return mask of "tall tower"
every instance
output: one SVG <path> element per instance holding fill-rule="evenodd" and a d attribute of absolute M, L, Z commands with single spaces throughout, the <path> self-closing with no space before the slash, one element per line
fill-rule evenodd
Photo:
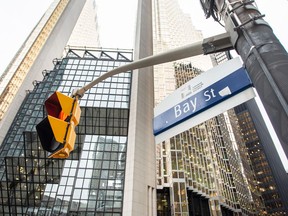
<path fill-rule="evenodd" d="M 199 30 L 196 30 L 192 23 L 191 18 L 187 14 L 183 14 L 178 4 L 177 0 L 168 1 L 166 0 L 154 0 L 153 3 L 153 53 L 155 54 L 159 53 L 175 48 L 189 44 L 203 39 L 202 34 Z M 175 83 L 173 62 L 169 62 L 161 65 L 154 66 L 155 100 L 156 105 L 167 96 L 175 90 Z M 191 62 L 193 66 L 198 68 L 204 71 L 213 67 L 209 56 L 197 56 L 195 57 L 186 59 L 186 61 Z"/>
<path fill-rule="evenodd" d="M 29 77 L 37 80 L 28 92 L 23 90 L 25 94 L 22 98 L 15 93 L 1 123 L 7 125 L 7 131 L 0 130 L 3 135 L 3 140 L 0 149 L 0 215 L 7 215 L 136 215 L 151 216 L 156 214 L 156 193 L 155 148 L 152 124 L 154 102 L 153 91 L 153 67 L 133 71 L 133 77 L 130 70 L 107 79 L 88 91 L 80 100 L 80 105 L 82 112 L 81 120 L 77 128 L 77 138 L 75 149 L 68 159 L 48 159 L 40 144 L 35 128 L 45 114 L 43 104 L 46 98 L 53 92 L 57 90 L 67 95 L 71 94 L 73 89 L 81 87 L 106 72 L 133 60 L 133 56 L 137 59 L 152 55 L 152 5 L 150 0 L 139 0 L 134 54 L 131 50 L 92 48 L 99 45 L 94 13 L 95 5 L 93 0 L 76 0 L 54 2 L 48 11 L 52 10 L 44 23 L 48 22 L 54 12 L 60 12 L 58 20 L 53 20 L 51 32 L 43 43 L 42 48 L 31 64 L 31 69 L 26 71 L 27 75 L 23 77 L 21 89 L 28 89 Z M 14 118 L 11 114 L 11 125 L 6 117 L 13 110 Z M 35 37 L 29 45 L 33 48 Z M 23 65 L 28 59 L 22 59 Z"/>
<path fill-rule="evenodd" d="M 254 171 L 254 173 L 257 183 L 258 193 L 260 193 L 263 199 L 265 207 L 265 211 L 270 215 L 283 215 L 287 210 L 287 187 L 287 174 L 280 159 L 279 155 L 275 146 L 275 140 L 272 139 L 271 134 L 268 130 L 259 106 L 255 99 L 253 99 L 243 104 L 237 106 L 233 109 L 229 110 L 229 114 L 233 113 L 233 122 L 237 123 L 238 127 L 237 131 L 241 133 L 241 136 L 248 151 L 246 153 L 250 161 L 250 165 Z M 215 53 L 213 59 L 216 65 L 228 60 L 228 53 Z"/>
<path fill-rule="evenodd" d="M 229 119 L 227 115 L 220 115 L 201 124 L 162 142 L 156 144 L 157 174 L 157 210 L 159 214 L 184 215 L 235 215 L 239 214 L 250 215 L 256 215 L 262 211 L 262 203 L 258 194 L 251 191 L 255 188 L 255 181 L 253 173 L 249 166 L 249 162 L 245 154 L 245 148 L 236 148 L 236 142 L 242 142 L 239 139 L 235 140 L 236 134 L 234 134 L 232 129 L 234 125 Z M 153 28 L 154 53 L 160 52 L 173 48 L 185 45 L 202 39 L 201 32 L 197 31 L 193 26 L 190 18 L 181 11 L 176 0 L 154 0 Z M 154 67 L 155 97 L 155 104 L 159 103 L 165 97 L 177 88 L 204 71 L 212 67 L 212 63 L 209 56 L 199 56 L 172 63 L 168 63 Z"/>
<path fill-rule="evenodd" d="M 99 42 L 97 30 L 97 19 L 95 7 L 95 2 L 92 0 L 81 0 L 77 1 L 65 0 L 55 0 L 51 5 L 39 22 L 20 48 L 0 78 L 0 143 L 2 142 L 5 135 L 15 116 L 17 111 L 26 95 L 26 91 L 33 89 L 33 80 L 41 80 L 42 76 L 41 72 L 49 68 L 53 67 L 53 59 L 62 57 L 65 46 L 79 45 L 89 47 L 99 47 Z M 89 28 L 85 28 L 85 34 L 80 35 L 79 33 L 84 31 L 83 23 L 89 23 Z"/>
<path fill-rule="evenodd" d="M 237 116 L 242 134 L 245 141 L 245 144 L 248 150 L 248 155 L 251 161 L 251 165 L 255 171 L 255 175 L 258 183 L 258 186 L 263 198 L 267 213 L 270 215 L 279 215 L 284 214 L 285 210 L 284 203 L 281 192 L 277 186 L 275 179 L 271 170 L 271 165 L 267 159 L 265 150 L 263 147 L 263 143 L 259 137 L 250 113 L 245 103 L 234 108 Z M 270 145 L 274 145 L 274 143 L 270 141 Z M 278 157 L 275 154 L 274 157 Z"/>

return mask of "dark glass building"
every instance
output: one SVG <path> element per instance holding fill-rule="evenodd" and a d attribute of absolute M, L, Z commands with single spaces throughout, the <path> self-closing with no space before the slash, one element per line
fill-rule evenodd
<path fill-rule="evenodd" d="M 74 150 L 68 159 L 48 159 L 40 144 L 35 128 L 36 124 L 40 122 L 45 115 L 43 107 L 44 100 L 57 90 L 69 96 L 73 90 L 81 87 L 109 70 L 132 61 L 132 52 L 117 50 L 84 50 L 70 49 L 65 58 L 54 61 L 55 68 L 50 71 L 43 71 L 44 79 L 40 82 L 35 82 L 33 91 L 28 92 L 1 146 L 0 171 L 0 215 L 122 215 L 126 159 L 127 142 L 130 96 L 131 72 L 125 72 L 107 79 L 90 90 L 80 99 L 81 115 L 80 123 L 77 127 L 77 139 Z"/>
<path fill-rule="evenodd" d="M 261 196 L 264 204 L 264 214 L 278 216 L 288 214 L 287 189 L 287 173 L 286 173 L 275 146 L 274 141 L 271 137 L 270 133 L 267 128 L 258 105 L 254 99 L 249 101 L 236 107 L 229 111 L 235 113 L 235 119 L 234 121 L 238 126 L 237 130 L 241 135 L 247 150 L 247 155 L 251 163 L 251 167 L 254 172 L 257 187 L 255 188 Z M 229 53 L 223 53 L 214 53 L 214 64 L 216 65 L 226 61 L 230 58 Z"/>
<path fill-rule="evenodd" d="M 260 139 L 256 130 L 255 125 L 246 104 L 242 104 L 234 108 L 235 112 L 237 116 L 241 132 L 245 142 L 255 175 L 257 180 L 258 188 L 261 193 L 265 206 L 268 215 L 285 215 L 285 209 L 283 205 L 283 201 L 279 195 L 279 190 L 277 186 L 271 169 L 271 165 L 267 159 L 262 143 Z"/>

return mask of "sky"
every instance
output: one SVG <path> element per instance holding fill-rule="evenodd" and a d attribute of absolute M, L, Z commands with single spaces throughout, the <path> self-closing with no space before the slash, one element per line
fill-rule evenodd
<path fill-rule="evenodd" d="M 19 48 L 45 12 L 53 0 L 14 0 L 4 1 L 0 1 L 0 26 L 1 30 L 0 37 L 0 73 L 1 75 Z M 137 0 L 96 0 L 99 11 L 98 12 L 101 46 L 107 48 L 123 48 L 132 49 L 134 42 L 134 32 L 136 8 Z M 268 22 L 284 47 L 288 50 L 288 32 L 287 28 L 288 16 L 288 0 L 274 0 L 272 4 L 270 0 L 255 0 L 260 12 L 265 15 L 264 19 Z M 197 29 L 202 31 L 204 38 L 209 37 L 224 32 L 224 28 L 217 23 L 212 18 L 206 19 L 200 5 L 199 0 L 179 0 L 183 11 L 190 14 L 194 25 Z"/>
<path fill-rule="evenodd" d="M 0 2 L 0 26 L 1 30 L 0 39 L 0 74 L 3 72 L 17 51 L 46 10 L 54 0 L 9 0 Z M 134 19 L 135 13 L 132 8 L 136 8 L 136 0 L 96 0 L 99 10 L 98 16 L 100 27 L 100 39 L 102 39 L 102 47 L 113 48 L 133 48 L 133 41 L 134 31 L 132 30 L 135 25 Z M 288 0 L 274 0 L 272 5 L 271 0 L 256 0 L 258 6 L 261 13 L 265 14 L 265 18 L 272 27 L 275 34 L 288 51 L 288 33 L 287 29 L 288 13 Z M 194 24 L 197 29 L 202 30 L 204 37 L 208 37 L 225 31 L 220 25 L 211 18 L 206 19 L 200 5 L 199 0 L 179 0 L 182 6 L 183 10 L 191 15 Z"/>

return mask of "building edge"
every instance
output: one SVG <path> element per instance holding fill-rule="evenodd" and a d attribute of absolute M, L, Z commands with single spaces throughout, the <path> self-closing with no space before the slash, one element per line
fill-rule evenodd
<path fill-rule="evenodd" d="M 132 77 L 131 99 L 127 151 L 127 158 L 125 180 L 125 191 L 123 207 L 123 215 L 138 215 L 149 216 L 156 215 L 156 161 L 155 146 L 152 125 L 154 102 L 154 87 L 153 67 L 136 70 L 134 71 Z M 136 60 L 153 54 L 152 25 L 152 4 L 151 0 L 138 0 L 138 11 L 136 20 L 135 45 L 135 54 L 134 59 Z"/>
<path fill-rule="evenodd" d="M 85 4 L 86 0 L 82 0 L 80 1 L 70 1 L 64 10 L 61 16 L 57 22 L 51 33 L 48 37 L 45 43 L 27 74 L 17 92 L 14 97 L 14 98 L 6 112 L 3 119 L 0 122 L 0 145 L 1 145 L 6 134 L 23 101 L 26 96 L 26 91 L 32 89 L 33 89 L 33 80 L 42 80 L 44 76 L 40 72 L 48 68 L 53 68 L 53 59 L 57 56 L 60 58 L 72 32 L 76 22 Z M 68 21 L 67 16 L 70 16 Z M 65 28 L 65 31 L 62 29 Z"/>

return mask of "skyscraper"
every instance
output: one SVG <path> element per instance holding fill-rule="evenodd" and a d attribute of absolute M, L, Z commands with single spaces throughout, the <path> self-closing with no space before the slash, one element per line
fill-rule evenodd
<path fill-rule="evenodd" d="M 47 214 L 62 215 L 105 215 L 109 214 L 118 215 L 155 215 L 156 203 L 155 152 L 152 130 L 153 102 L 153 74 L 151 67 L 133 71 L 133 77 L 129 71 L 109 79 L 88 91 L 81 100 L 82 116 L 77 132 L 76 147 L 68 160 L 54 159 L 47 159 L 46 154 L 42 149 L 35 130 L 35 126 L 43 116 L 43 102 L 51 92 L 58 90 L 68 95 L 76 88 L 80 87 L 109 70 L 132 61 L 133 57 L 138 59 L 152 54 L 152 26 L 151 5 L 150 1 L 139 1 L 134 53 L 130 50 L 101 50 L 93 48 L 81 48 L 73 46 L 73 36 L 82 31 L 81 37 L 76 35 L 77 42 L 84 41 L 77 44 L 88 47 L 84 40 L 87 36 L 83 29 L 83 25 L 95 25 L 87 20 L 85 11 L 91 9 L 94 5 L 86 6 L 94 1 L 87 0 L 75 1 L 58 1 L 47 11 L 60 12 L 58 20 L 53 20 L 53 29 L 47 37 L 39 56 L 30 63 L 34 65 L 48 63 L 44 68 L 35 66 L 35 70 L 28 70 L 27 73 L 39 81 L 33 82 L 35 88 L 25 92 L 25 99 L 18 100 L 16 94 L 10 104 L 11 109 L 18 110 L 17 104 L 13 104 L 16 99 L 21 106 L 14 119 L 11 114 L 11 126 L 8 119 L 2 119 L 2 123 L 9 128 L 4 134 L 1 146 L 1 215 Z M 98 38 L 97 34 L 93 34 L 96 42 Z M 152 95 L 147 98 L 145 94 Z M 81 24 L 77 27 L 78 20 Z M 94 13 L 88 13 L 89 17 Z M 22 88 L 28 87 L 23 84 Z"/>
<path fill-rule="evenodd" d="M 85 0 L 76 1 L 62 0 L 55 0 L 51 5 L 44 15 L 20 48 L 0 78 L 0 142 L 2 142 L 4 137 L 8 130 L 9 126 L 12 122 L 26 94 L 26 91 L 33 88 L 32 80 L 41 80 L 42 76 L 41 72 L 49 68 L 53 67 L 53 59 L 61 58 L 64 52 L 65 46 L 79 45 L 89 47 L 99 47 L 99 38 L 97 30 L 97 18 L 95 8 L 95 2 L 92 0 L 85 1 Z M 84 34 L 80 37 L 79 33 L 84 31 L 83 21 L 90 25 L 85 28 Z M 81 10 L 82 13 L 80 17 Z"/>
<path fill-rule="evenodd" d="M 188 14 L 183 14 L 178 4 L 177 0 L 168 1 L 162 0 L 156 0 L 153 4 L 153 53 L 155 54 L 163 52 L 168 50 L 186 45 L 203 39 L 202 34 L 199 30 L 196 30 L 192 23 L 191 19 Z M 175 89 L 175 83 L 173 62 L 170 62 L 154 66 L 154 71 L 155 99 L 155 103 L 158 104 L 162 100 L 168 95 L 172 93 Z M 209 56 L 196 56 L 191 58 L 186 59 L 186 61 L 191 62 L 193 66 L 201 69 L 205 71 L 213 67 Z"/>
<path fill-rule="evenodd" d="M 242 138 L 243 142 L 248 151 L 246 153 L 250 161 L 250 165 L 254 171 L 254 173 L 257 183 L 256 185 L 258 190 L 262 197 L 265 206 L 265 210 L 268 215 L 284 215 L 287 210 L 287 194 L 286 190 L 288 181 L 286 173 L 275 146 L 275 139 L 272 139 L 271 134 L 265 123 L 258 104 L 255 98 L 228 111 L 233 114 L 233 120 L 238 126 L 238 132 Z M 229 53 L 217 53 L 212 56 L 215 63 L 215 65 L 228 60 Z"/>
<path fill-rule="evenodd" d="M 157 162 L 157 196 L 158 200 L 157 207 L 157 211 L 159 215 L 164 215 L 172 213 L 174 215 L 230 215 L 234 214 L 255 215 L 263 212 L 263 204 L 256 188 L 254 174 L 250 167 L 250 162 L 246 155 L 246 148 L 238 148 L 236 142 L 243 143 L 243 140 L 239 139 L 233 128 L 235 129 L 234 123 L 230 118 L 231 114 L 227 114 L 220 115 L 163 142 L 156 144 Z M 154 5 L 154 30 L 154 53 L 191 43 L 202 39 L 201 32 L 197 31 L 193 26 L 190 18 L 181 11 L 177 1 L 157 0 Z M 191 58 L 181 60 L 176 63 L 168 63 L 154 67 L 155 79 L 155 104 L 159 103 L 163 98 L 172 92 L 177 88 L 204 71 L 212 67 L 212 63 L 209 56 L 198 56 Z"/>
<path fill-rule="evenodd" d="M 279 189 L 275 181 L 275 177 L 274 177 L 270 167 L 271 165 L 267 159 L 263 147 L 263 145 L 258 135 L 253 121 L 250 113 L 247 108 L 245 103 L 234 108 L 237 116 L 242 134 L 249 154 L 248 155 L 251 161 L 251 166 L 253 167 L 258 184 L 259 189 L 263 198 L 267 213 L 270 215 L 284 215 L 285 209 L 283 200 L 279 194 Z M 273 142 L 269 144 L 274 145 Z"/>
<path fill-rule="evenodd" d="M 246 153 L 246 149 L 243 145 L 243 140 L 240 139 L 236 129 L 236 122 L 232 120 L 233 113 L 224 113 L 184 132 L 157 145 L 157 171 L 158 197 L 168 196 L 170 205 L 174 208 L 175 214 L 225 215 L 236 214 L 257 215 L 263 212 L 263 204 L 256 187 L 254 174 L 250 167 L 250 161 Z M 177 86 L 180 86 L 203 71 L 201 71 L 190 64 L 179 63 L 175 65 L 175 75 Z M 160 216 L 166 204 L 166 203 L 158 203 Z M 179 199 L 178 194 L 182 194 Z"/>

